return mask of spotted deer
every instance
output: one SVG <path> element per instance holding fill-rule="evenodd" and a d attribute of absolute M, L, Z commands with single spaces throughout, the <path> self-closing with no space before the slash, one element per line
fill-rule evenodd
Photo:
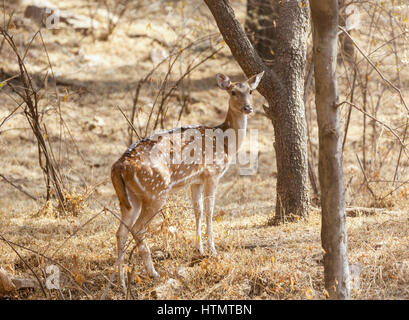
<path fill-rule="evenodd" d="M 121 211 L 121 221 L 117 234 L 118 261 L 120 282 L 123 288 L 126 289 L 122 265 L 125 244 L 130 231 L 137 244 L 142 259 L 149 275 L 154 278 L 160 277 L 153 265 L 149 248 L 143 239 L 148 225 L 165 203 L 168 195 L 171 191 L 190 184 L 193 205 L 196 221 L 196 246 L 200 254 L 204 253 L 202 244 L 201 231 L 201 220 L 204 207 L 207 225 L 207 233 L 209 249 L 212 255 L 217 255 L 213 240 L 212 219 L 216 190 L 219 180 L 228 169 L 232 156 L 229 152 L 230 145 L 226 144 L 223 136 L 222 147 L 218 149 L 214 144 L 214 135 L 212 131 L 217 130 L 223 133 L 232 132 L 235 137 L 240 136 L 240 131 L 246 133 L 247 123 L 247 115 L 253 112 L 251 94 L 257 87 L 264 73 L 262 72 L 243 82 L 232 83 L 227 75 L 217 74 L 216 78 L 218 86 L 229 94 L 229 108 L 224 122 L 216 127 L 208 127 L 199 125 L 182 127 L 157 134 L 133 144 L 112 167 L 111 176 L 114 188 L 118 197 Z M 192 137 L 198 136 L 203 138 L 196 149 L 192 148 Z M 243 133 L 242 138 L 237 140 L 233 146 L 236 153 L 243 141 Z M 216 155 L 215 146 L 220 152 L 213 161 L 207 161 L 210 155 Z"/>

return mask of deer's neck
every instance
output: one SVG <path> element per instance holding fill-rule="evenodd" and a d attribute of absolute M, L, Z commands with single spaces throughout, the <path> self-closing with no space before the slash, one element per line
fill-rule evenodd
<path fill-rule="evenodd" d="M 224 122 L 219 126 L 218 127 L 225 131 L 229 129 L 233 129 L 234 130 L 237 143 L 237 151 L 238 151 L 243 142 L 246 135 L 247 127 L 247 115 L 243 113 L 239 113 L 232 110 L 234 110 L 229 104 L 229 108 Z"/>

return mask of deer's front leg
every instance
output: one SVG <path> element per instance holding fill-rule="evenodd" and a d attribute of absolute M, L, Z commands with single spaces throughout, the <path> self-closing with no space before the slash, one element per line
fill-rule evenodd
<path fill-rule="evenodd" d="M 207 234 L 209 247 L 212 255 L 218 255 L 214 245 L 212 225 L 212 220 L 215 200 L 215 196 L 217 187 L 217 180 L 213 179 L 210 179 L 206 181 L 204 188 L 204 209 L 206 217 L 207 227 Z"/>
<path fill-rule="evenodd" d="M 203 209 L 203 185 L 195 184 L 191 185 L 191 190 L 192 202 L 195 214 L 196 222 L 196 237 L 195 241 L 197 250 L 199 251 L 200 255 L 204 254 L 202 243 L 201 230 L 201 225 Z"/>

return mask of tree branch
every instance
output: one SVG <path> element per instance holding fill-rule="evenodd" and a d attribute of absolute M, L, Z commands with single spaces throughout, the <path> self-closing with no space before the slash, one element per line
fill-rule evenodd
<path fill-rule="evenodd" d="M 247 77 L 253 76 L 253 75 L 265 70 L 265 73 L 258 88 L 259 92 L 266 98 L 272 94 L 271 89 L 271 83 L 276 84 L 281 82 L 275 81 L 273 72 L 265 64 L 252 45 L 236 17 L 234 12 L 228 0 L 204 0 L 210 10 L 226 43 L 229 47 L 236 61 L 237 61 Z"/>

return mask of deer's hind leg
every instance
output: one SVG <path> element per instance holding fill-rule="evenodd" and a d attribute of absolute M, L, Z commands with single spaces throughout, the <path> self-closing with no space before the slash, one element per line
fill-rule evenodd
<path fill-rule="evenodd" d="M 140 199 L 135 195 L 127 190 L 129 201 L 131 205 L 131 208 L 128 208 L 124 205 L 120 203 L 121 215 L 121 221 L 118 230 L 116 234 L 117 242 L 118 261 L 119 277 L 120 283 L 125 293 L 126 291 L 126 286 L 124 274 L 123 269 L 123 261 L 125 249 L 125 245 L 128 237 L 128 234 L 140 214 L 142 204 Z"/>
<path fill-rule="evenodd" d="M 148 246 L 145 241 L 145 234 L 147 230 L 148 225 L 152 220 L 160 211 L 165 201 L 163 198 L 158 199 L 154 199 L 148 200 L 143 201 L 141 214 L 135 223 L 131 231 L 134 238 L 138 246 L 139 253 L 142 259 L 146 269 L 150 277 L 154 278 L 158 278 L 161 276 L 155 270 L 151 256 L 150 250 Z"/>

